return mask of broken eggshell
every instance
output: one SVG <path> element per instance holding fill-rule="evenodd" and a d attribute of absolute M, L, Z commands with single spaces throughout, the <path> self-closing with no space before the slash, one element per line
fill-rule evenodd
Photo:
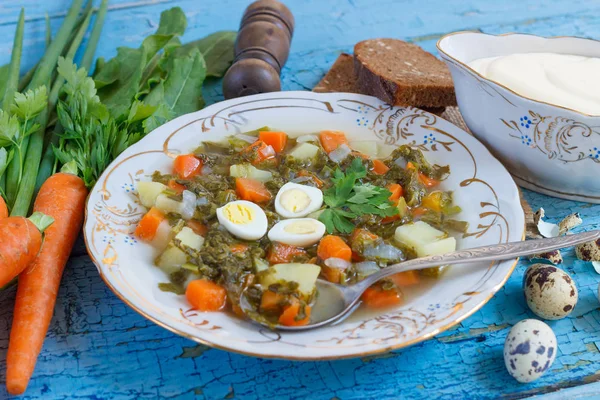
<path fill-rule="evenodd" d="M 560 250 L 555 250 L 550 252 L 534 254 L 528 257 L 529 261 L 536 263 L 550 263 L 555 265 L 562 264 L 563 260 Z"/>
<path fill-rule="evenodd" d="M 570 230 L 582 224 L 583 221 L 578 213 L 573 213 L 568 215 L 558 224 L 549 223 L 543 220 L 545 216 L 545 212 L 543 208 L 540 208 L 534 215 L 534 222 L 537 227 L 540 234 L 547 238 L 556 237 L 565 234 Z"/>
<path fill-rule="evenodd" d="M 527 269 L 524 276 L 523 285 L 524 292 L 527 304 L 533 313 L 542 318 L 552 320 L 556 320 L 564 318 L 572 312 L 578 300 L 578 290 L 572 278 L 564 271 L 552 265 L 544 264 L 534 264 Z"/>
<path fill-rule="evenodd" d="M 509 332 L 505 341 L 503 354 L 506 368 L 511 376 L 521 383 L 526 383 L 534 381 L 543 375 L 551 366 L 556 356 L 557 350 L 557 342 L 555 334 L 549 326 L 541 321 L 533 319 L 526 319 L 515 324 Z"/>
<path fill-rule="evenodd" d="M 561 235 L 566 233 L 572 229 L 582 224 L 583 220 L 581 219 L 580 214 L 576 212 L 577 213 L 574 213 L 570 214 L 566 217 L 558 224 L 559 230 L 559 234 Z"/>
<path fill-rule="evenodd" d="M 534 222 L 537 227 L 539 232 L 543 237 L 550 238 L 559 236 L 560 231 L 558 225 L 546 222 L 542 219 L 545 217 L 545 212 L 543 208 L 540 208 L 534 215 Z"/>

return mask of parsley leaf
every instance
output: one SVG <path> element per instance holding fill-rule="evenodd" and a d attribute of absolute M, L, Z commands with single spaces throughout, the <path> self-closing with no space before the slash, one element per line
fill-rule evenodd
<path fill-rule="evenodd" d="M 355 227 L 351 219 L 367 214 L 371 214 L 386 217 L 396 215 L 398 210 L 389 199 L 391 193 L 385 188 L 379 187 L 369 183 L 361 184 L 360 179 L 367 175 L 366 167 L 359 158 L 355 158 L 344 174 L 339 168 L 335 170 L 331 180 L 335 184 L 324 192 L 324 202 L 328 207 L 318 218 L 325 225 L 328 233 L 338 232 L 347 234 L 352 232 Z"/>
<path fill-rule="evenodd" d="M 30 120 L 42 112 L 47 106 L 48 99 L 46 86 L 40 86 L 33 90 L 29 90 L 25 93 L 15 93 L 14 98 L 14 104 L 12 104 L 10 109 L 13 114 L 25 121 Z"/>

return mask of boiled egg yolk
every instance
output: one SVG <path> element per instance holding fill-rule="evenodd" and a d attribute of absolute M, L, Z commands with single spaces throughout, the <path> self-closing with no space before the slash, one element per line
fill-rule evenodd
<path fill-rule="evenodd" d="M 323 194 L 320 189 L 310 186 L 289 182 L 282 186 L 275 199 L 275 209 L 278 214 L 284 218 L 293 218 L 304 217 L 320 208 L 323 203 Z"/>
<path fill-rule="evenodd" d="M 268 238 L 272 241 L 300 247 L 304 247 L 312 245 L 318 242 L 324 236 L 326 228 L 324 224 L 316 219 L 306 218 L 300 218 L 296 219 L 288 219 L 280 221 L 272 227 L 268 234 Z"/>
<path fill-rule="evenodd" d="M 216 210 L 217 218 L 220 224 L 229 232 L 233 235 L 241 239 L 248 240 L 256 240 L 262 238 L 267 231 L 268 225 L 268 221 L 264 210 L 256 204 L 245 200 L 233 201 Z"/>

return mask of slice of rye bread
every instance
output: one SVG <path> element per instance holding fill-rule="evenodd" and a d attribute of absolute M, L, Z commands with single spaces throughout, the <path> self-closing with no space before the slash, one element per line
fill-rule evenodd
<path fill-rule="evenodd" d="M 452 79 L 448 69 L 443 62 L 414 44 L 407 43 L 397 39 L 388 39 L 382 38 L 363 41 L 356 44 L 354 48 L 354 65 L 357 84 L 362 93 L 373 95 L 388 103 L 403 106 L 410 105 L 420 107 L 444 107 L 456 105 L 456 99 Z"/>
<path fill-rule="evenodd" d="M 341 92 L 362 94 L 358 87 L 354 73 L 354 60 L 352 55 L 343 52 L 336 60 L 328 72 L 313 89 L 314 92 L 326 93 L 329 92 Z M 444 112 L 445 107 L 419 107 L 424 110 L 439 116 Z"/>

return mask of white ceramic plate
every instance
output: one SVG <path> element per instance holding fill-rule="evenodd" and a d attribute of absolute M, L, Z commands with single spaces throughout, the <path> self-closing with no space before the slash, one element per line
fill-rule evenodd
<path fill-rule="evenodd" d="M 410 345 L 431 337 L 453 326 L 483 306 L 505 282 L 517 263 L 515 259 L 498 263 L 452 267 L 433 287 L 422 292 L 398 308 L 379 315 L 362 314 L 337 325 L 300 333 L 273 332 L 223 313 L 202 313 L 191 310 L 184 297 L 158 291 L 158 283 L 167 281 L 167 277 L 153 265 L 154 251 L 149 245 L 137 241 L 133 235 L 136 224 L 145 211 L 136 197 L 136 181 L 145 180 L 156 170 L 169 171 L 174 155 L 191 151 L 203 140 L 216 140 L 224 136 L 268 125 L 295 135 L 329 129 L 342 130 L 352 139 L 377 140 L 396 145 L 408 143 L 424 151 L 430 161 L 451 166 L 451 175 L 443 184 L 443 189 L 454 190 L 456 203 L 464 210 L 458 218 L 470 222 L 470 231 L 463 237 L 457 237 L 459 249 L 521 240 L 524 233 L 524 219 L 517 188 L 507 171 L 476 139 L 445 120 L 418 109 L 392 107 L 373 97 L 345 93 L 319 94 L 308 92 L 281 92 L 247 97 L 222 102 L 195 113 L 183 116 L 164 125 L 124 152 L 107 169 L 91 192 L 87 206 L 85 237 L 89 253 L 107 285 L 126 303 L 141 314 L 163 327 L 190 339 L 210 346 L 254 356 L 307 360 L 349 358 L 378 353 Z"/>

